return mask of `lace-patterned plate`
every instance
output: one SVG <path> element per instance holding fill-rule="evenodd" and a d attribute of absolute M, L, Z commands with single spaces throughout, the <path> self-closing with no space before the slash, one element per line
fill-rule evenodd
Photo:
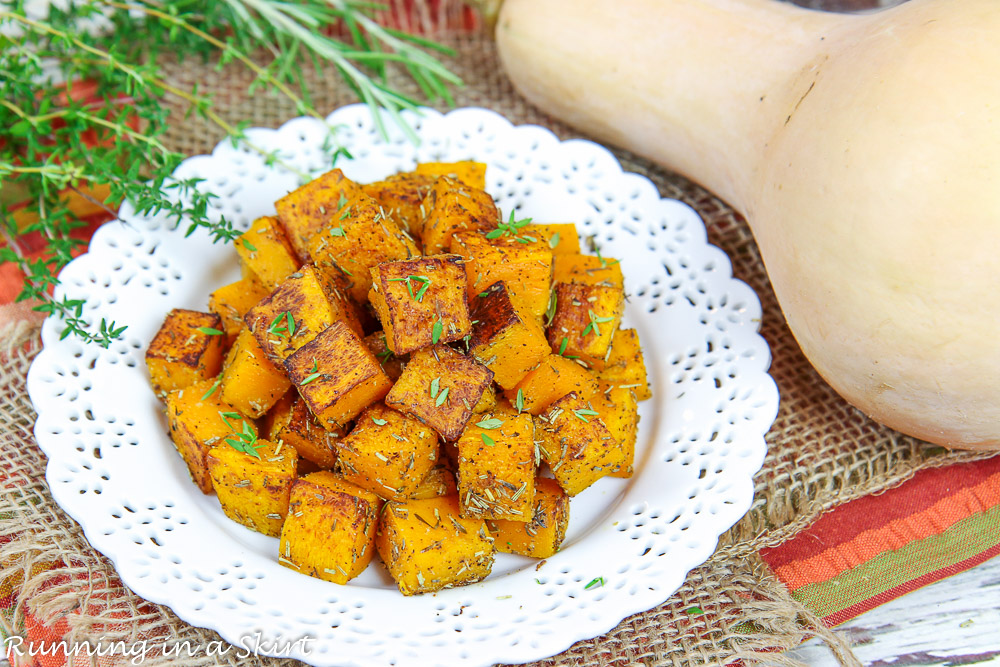
<path fill-rule="evenodd" d="M 624 172 L 608 150 L 586 141 L 561 142 L 545 128 L 512 125 L 494 112 L 476 108 L 410 116 L 422 143 L 416 148 L 399 135 L 382 142 L 365 107 L 350 105 L 329 116 L 354 159 L 337 163 L 353 180 L 373 181 L 422 161 L 474 159 L 488 163 L 487 185 L 505 216 L 512 208 L 539 221 L 572 221 L 601 244 L 604 256 L 621 258 L 629 297 L 624 324 L 639 331 L 654 396 L 641 405 L 635 476 L 630 480 L 604 479 L 572 500 L 570 527 L 561 552 L 543 563 L 500 554 L 491 576 L 477 585 L 403 598 L 378 563 L 345 587 L 303 576 L 277 564 L 277 541 L 242 528 L 223 516 L 215 497 L 200 494 L 170 443 L 159 404 L 150 389 L 143 359 L 145 348 L 170 308 L 206 309 L 208 292 L 239 277 L 234 251 L 211 243 L 201 230 L 188 239 L 163 217 L 138 215 L 128 203 L 120 211 L 125 224 L 105 224 L 94 236 L 88 252 L 63 269 L 61 295 L 88 298 L 87 317 L 129 324 L 125 337 L 105 350 L 60 337 L 61 323 L 50 319 L 42 329 L 44 348 L 32 365 L 27 386 L 38 413 L 35 434 L 48 459 L 47 479 L 56 500 L 83 528 L 92 545 L 113 560 L 124 582 L 142 597 L 167 605 L 190 624 L 214 629 L 232 643 L 321 665 L 481 665 L 530 661 L 555 654 L 576 641 L 600 635 L 628 616 L 660 604 L 679 588 L 687 572 L 710 556 L 720 535 L 750 509 L 753 477 L 765 455 L 764 435 L 777 415 L 777 388 L 767 372 L 770 350 L 757 332 L 762 309 L 753 291 L 732 277 L 728 257 L 706 242 L 705 226 L 689 206 L 661 198 L 647 178 Z M 267 164 L 257 153 L 222 142 L 211 155 L 189 158 L 177 170 L 178 178 L 200 177 L 204 188 L 218 195 L 214 210 L 245 228 L 257 216 L 274 213 L 273 201 L 300 184 L 297 175 Z M 295 119 L 276 130 L 250 129 L 248 140 L 301 170 L 319 174 L 330 166 L 319 148 L 326 129 L 317 120 Z"/>

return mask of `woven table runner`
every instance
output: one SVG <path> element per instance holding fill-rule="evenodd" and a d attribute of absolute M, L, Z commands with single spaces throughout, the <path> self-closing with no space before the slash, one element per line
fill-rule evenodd
<path fill-rule="evenodd" d="M 746 516 L 720 539 L 719 547 L 706 563 L 692 571 L 679 591 L 664 605 L 626 619 L 605 636 L 583 641 L 539 665 L 688 665 L 744 663 L 793 664 L 782 652 L 815 635 L 824 638 L 842 664 L 857 664 L 846 644 L 822 622 L 831 610 L 802 603 L 826 599 L 816 590 L 802 594 L 823 571 L 814 552 L 781 551 L 828 510 L 852 501 L 878 503 L 881 494 L 923 471 L 958 470 L 957 464 L 980 465 L 989 455 L 943 450 L 879 426 L 842 401 L 818 376 L 801 353 L 783 319 L 747 225 L 730 207 L 694 184 L 622 151 L 615 151 L 625 169 L 648 176 L 664 197 L 676 198 L 694 207 L 707 224 L 709 240 L 731 257 L 734 275 L 752 287 L 763 303 L 762 333 L 772 350 L 771 373 L 780 389 L 781 403 L 776 422 L 767 437 L 769 452 L 755 483 L 755 502 Z M 33 413 L 24 385 L 27 368 L 40 346 L 37 325 L 25 321 L 5 326 L 0 335 L 0 594 L 7 607 L 1 618 L 6 635 L 30 639 L 105 642 L 173 639 L 208 648 L 221 641 L 217 633 L 185 624 L 167 608 L 144 601 L 123 587 L 112 564 L 91 548 L 77 525 L 53 502 L 44 479 L 45 460 L 32 438 Z M 464 33 L 440 36 L 458 52 L 450 64 L 467 83 L 455 93 L 456 106 L 481 106 L 496 110 L 516 124 L 544 125 L 565 140 L 580 135 L 527 105 L 504 78 L 493 44 L 484 35 Z M 171 66 L 172 84 L 212 91 L 225 119 L 274 128 L 295 115 L 291 104 L 265 94 L 246 98 L 250 76 L 232 67 L 217 72 L 209 65 L 186 64 Z M 166 141 L 170 148 L 190 155 L 208 152 L 222 137 L 219 129 L 178 113 Z M 287 660 L 202 652 L 190 657 L 146 655 L 143 665 L 293 664 Z M 314 107 L 325 112 L 354 100 L 333 74 L 312 76 L 309 85 Z M 75 665 L 64 656 L 12 657 L 17 665 Z M 128 665 L 128 657 L 95 658 L 100 665 Z M 813 563 L 814 569 L 793 567 L 799 561 Z M 992 479 L 986 470 L 977 480 Z M 798 585 L 787 584 L 796 572 Z"/>

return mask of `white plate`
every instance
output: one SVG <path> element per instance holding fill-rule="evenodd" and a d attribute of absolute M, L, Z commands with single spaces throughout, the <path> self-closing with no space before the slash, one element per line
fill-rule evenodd
<path fill-rule="evenodd" d="M 662 604 L 713 551 L 719 535 L 735 523 L 752 505 L 752 478 L 765 456 L 764 435 L 777 415 L 777 389 L 767 372 L 770 351 L 758 333 L 761 305 L 747 285 L 732 278 L 729 259 L 706 241 L 705 227 L 693 210 L 677 201 L 662 199 L 647 178 L 624 172 L 608 150 L 587 141 L 561 142 L 543 127 L 517 126 L 484 109 L 460 109 L 444 115 L 428 110 L 412 119 L 423 142 L 416 148 L 400 136 L 380 141 L 366 108 L 352 105 L 329 116 L 355 159 L 338 164 L 353 180 L 370 181 L 413 166 L 417 161 L 475 159 L 488 163 L 487 186 L 505 215 L 512 208 L 539 221 L 571 221 L 599 240 L 605 256 L 621 258 L 629 297 L 624 324 L 639 330 L 654 398 L 641 404 L 636 473 L 631 480 L 604 479 L 572 500 L 570 528 L 562 550 L 539 567 L 529 559 L 499 555 L 492 575 L 482 583 L 429 595 L 403 598 L 378 564 L 345 587 L 306 577 L 277 564 L 277 541 L 248 531 L 224 517 L 214 497 L 199 493 L 169 441 L 159 405 L 147 383 L 143 351 L 171 307 L 205 309 L 209 291 L 239 277 L 235 253 L 199 232 L 187 239 L 162 217 L 137 215 L 127 203 L 120 214 L 131 226 L 113 223 L 99 228 L 87 253 L 63 269 L 61 294 L 88 298 L 87 317 L 129 324 L 124 339 L 105 350 L 60 337 L 61 323 L 50 318 L 42 329 L 44 348 L 31 367 L 27 385 L 38 414 L 35 436 L 49 460 L 46 477 L 56 500 L 82 526 L 92 545 L 114 561 L 124 583 L 144 598 L 167 605 L 191 624 L 214 629 L 237 646 L 255 646 L 259 636 L 263 653 L 289 655 L 316 665 L 482 665 L 537 660 L 610 630 L 625 617 Z M 273 201 L 298 185 L 297 177 L 226 141 L 210 155 L 187 159 L 176 176 L 204 178 L 203 187 L 220 197 L 214 210 L 245 226 L 257 216 L 274 213 Z M 325 131 L 318 120 L 294 119 L 277 130 L 250 129 L 249 140 L 302 170 L 318 173 L 329 167 L 318 147 Z M 604 586 L 587 586 L 601 576 Z"/>

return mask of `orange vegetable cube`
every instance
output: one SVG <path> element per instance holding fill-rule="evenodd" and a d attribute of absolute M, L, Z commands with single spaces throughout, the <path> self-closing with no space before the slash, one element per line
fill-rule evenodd
<path fill-rule="evenodd" d="M 486 164 L 474 161 L 460 161 L 451 163 L 439 162 L 419 163 L 413 172 L 418 175 L 426 175 L 436 177 L 444 176 L 462 183 L 470 187 L 481 190 L 485 189 L 485 182 Z"/>
<path fill-rule="evenodd" d="M 625 463 L 624 452 L 601 419 L 600 414 L 591 403 L 572 393 L 550 404 L 548 413 L 537 416 L 535 434 L 539 436 L 541 456 L 548 464 L 559 484 L 568 495 L 575 496 L 601 478 L 621 470 Z"/>
<path fill-rule="evenodd" d="M 438 436 L 433 429 L 382 404 L 377 403 L 364 410 L 349 435 L 338 443 L 340 465 L 346 479 L 389 500 L 403 500 L 415 492 L 438 460 Z"/>
<path fill-rule="evenodd" d="M 400 502 L 391 501 L 383 512 L 376 538 L 378 553 L 401 593 L 411 595 L 429 592 L 480 581 L 490 574 L 494 559 L 493 541 L 482 519 L 462 518 L 457 495 L 417 500 L 413 499 Z"/>
<path fill-rule="evenodd" d="M 294 449 L 286 448 L 264 440 L 257 440 L 250 448 L 256 450 L 256 455 L 251 455 L 226 444 L 220 444 L 209 451 L 207 462 L 213 485 L 223 510 L 228 517 L 252 530 L 274 537 L 279 536 L 289 508 L 289 496 L 293 482 L 296 478 L 298 457 Z"/>
<path fill-rule="evenodd" d="M 611 349 L 611 344 L 624 312 L 624 294 L 620 288 L 597 285 L 557 283 L 554 291 L 555 297 L 554 317 L 547 332 L 551 350 L 563 356 L 579 358 L 590 368 L 597 370 L 603 369 Z"/>
<path fill-rule="evenodd" d="M 451 238 L 454 233 L 462 231 L 478 231 L 487 232 L 496 228 L 499 216 L 495 203 L 489 194 L 480 189 L 473 188 L 448 177 L 442 177 L 437 180 L 425 199 L 423 204 L 426 214 L 421 230 L 421 236 L 424 252 L 430 254 L 446 252 L 451 244 Z"/>
<path fill-rule="evenodd" d="M 359 414 L 367 406 L 382 399 L 392 386 L 391 380 L 386 376 L 374 355 L 355 333 L 343 322 L 337 321 L 289 357 L 285 363 L 286 371 L 313 413 L 327 429 L 336 430 Z"/>
<path fill-rule="evenodd" d="M 290 391 L 268 412 L 262 429 L 269 440 L 294 447 L 299 456 L 312 463 L 320 469 L 332 469 L 337 461 L 336 444 L 347 431 L 342 429 L 326 430 L 310 411 L 306 403 L 297 391 Z"/>
<path fill-rule="evenodd" d="M 505 409 L 479 415 L 477 420 L 469 424 L 458 441 L 458 486 L 462 516 L 526 522 L 530 520 L 534 494 L 535 464 L 535 451 L 532 416 L 527 414 L 509 414 Z"/>
<path fill-rule="evenodd" d="M 570 508 L 569 497 L 553 478 L 541 477 L 535 480 L 535 492 L 530 521 L 487 520 L 487 524 L 495 539 L 494 544 L 498 552 L 517 554 L 534 558 L 548 558 L 555 555 L 564 539 L 568 525 Z"/>
<path fill-rule="evenodd" d="M 609 384 L 613 384 L 625 389 L 631 389 L 639 401 L 645 400 L 652 397 L 648 384 L 647 374 L 637 332 L 633 329 L 619 329 L 615 334 L 603 369 L 598 372 L 598 377 L 603 381 Z"/>
<path fill-rule="evenodd" d="M 544 331 L 535 319 L 527 315 L 523 315 L 515 308 L 505 282 L 497 282 L 488 287 L 482 294 L 474 299 L 471 316 L 476 323 L 472 328 L 472 334 L 468 344 L 471 355 L 494 373 L 494 380 L 505 389 L 513 388 L 530 370 L 551 353 Z"/>
<path fill-rule="evenodd" d="M 235 343 L 230 351 L 226 367 L 222 375 L 222 398 L 241 412 L 253 418 L 258 418 L 270 409 L 290 388 L 291 384 L 283 368 L 275 366 L 267 357 L 259 346 L 255 338 L 245 326 L 240 332 Z"/>
<path fill-rule="evenodd" d="M 521 313 L 540 321 L 545 313 L 550 297 L 553 257 L 552 250 L 544 241 L 530 241 L 531 237 L 525 234 L 514 237 L 502 237 L 491 239 L 476 232 L 458 232 L 452 237 L 451 251 L 466 258 L 469 303 L 475 303 L 476 297 L 498 281 L 503 281 L 507 286 L 511 300 Z"/>
<path fill-rule="evenodd" d="M 420 254 L 415 242 L 390 219 L 384 209 L 372 198 L 362 193 L 351 199 L 342 207 L 333 224 L 327 226 L 310 240 L 308 248 L 311 261 L 332 278 L 344 282 L 348 294 L 358 302 L 365 302 L 372 283 L 371 269 L 382 263 L 407 259 Z"/>
<path fill-rule="evenodd" d="M 333 169 L 284 196 L 275 203 L 278 218 L 284 226 L 289 241 L 300 259 L 305 260 L 308 256 L 308 246 L 310 239 L 332 222 L 336 221 L 341 206 L 348 200 L 362 192 L 360 186 L 345 177 L 340 169 Z"/>
<path fill-rule="evenodd" d="M 266 216 L 258 219 L 233 243 L 236 251 L 244 265 L 253 273 L 268 292 L 272 291 L 292 273 L 298 270 L 301 264 L 286 236 L 284 229 L 276 217 Z"/>
<path fill-rule="evenodd" d="M 471 327 L 466 294 L 466 277 L 462 258 L 457 255 L 437 255 L 385 263 L 372 269 L 373 284 L 369 299 L 383 327 L 388 347 L 397 354 L 403 354 L 435 344 L 456 341 L 470 333 Z"/>
<path fill-rule="evenodd" d="M 385 405 L 409 415 L 433 428 L 448 442 L 458 439 L 473 414 L 473 410 L 494 377 L 492 372 L 472 359 L 444 345 L 438 345 L 413 353 L 400 378 L 385 397 Z"/>
<path fill-rule="evenodd" d="M 392 175 L 384 180 L 362 186 L 363 191 L 378 202 L 387 213 L 402 229 L 418 237 L 424 217 L 423 201 L 436 180 L 436 176 L 425 174 L 416 174 L 411 172 Z"/>
<path fill-rule="evenodd" d="M 623 290 L 624 281 L 619 260 L 589 255 L 577 254 L 563 254 L 555 256 L 553 266 L 553 282 L 574 283 L 612 287 Z"/>
<path fill-rule="evenodd" d="M 514 387 L 504 392 L 507 399 L 523 410 L 533 415 L 541 414 L 554 401 L 572 392 L 589 400 L 598 394 L 600 389 L 597 381 L 591 373 L 574 361 L 559 355 L 550 353 Z"/>
<path fill-rule="evenodd" d="M 602 383 L 602 393 L 593 402 L 608 430 L 614 437 L 623 453 L 623 462 L 620 470 L 610 474 L 615 477 L 631 477 L 633 473 L 637 428 L 639 420 L 637 397 L 633 390 Z"/>
<path fill-rule="evenodd" d="M 370 562 L 375 552 L 375 537 L 382 501 L 375 495 L 350 483 L 337 474 L 326 470 L 309 474 L 295 481 L 292 487 L 288 515 L 281 533 L 279 545 L 279 562 L 290 569 L 334 583 L 345 584 L 363 571 Z"/>
<path fill-rule="evenodd" d="M 457 484 L 453 470 L 447 462 L 435 464 L 414 491 L 410 494 L 409 499 L 425 499 L 457 494 Z"/>
<path fill-rule="evenodd" d="M 220 317 L 226 336 L 226 347 L 231 346 L 235 341 L 240 329 L 244 327 L 244 319 L 245 313 L 269 294 L 254 276 L 241 279 L 220 288 L 210 294 L 208 304 L 209 310 Z"/>
<path fill-rule="evenodd" d="M 163 324 L 150 343 L 145 356 L 151 384 L 156 394 L 162 398 L 172 391 L 178 390 L 200 381 L 215 377 L 221 369 L 224 351 L 225 335 L 221 318 L 214 314 L 173 308 L 167 316 Z"/>

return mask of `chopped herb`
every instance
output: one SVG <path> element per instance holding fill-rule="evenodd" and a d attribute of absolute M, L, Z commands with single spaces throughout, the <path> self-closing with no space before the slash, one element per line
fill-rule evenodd
<path fill-rule="evenodd" d="M 221 384 L 221 378 L 215 382 L 201 398 L 200 400 L 204 401 L 210 397 L 218 388 Z"/>
<path fill-rule="evenodd" d="M 224 335 L 225 332 L 219 330 L 211 327 L 203 326 L 197 328 L 198 331 L 205 334 L 214 336 L 219 335 Z"/>
<path fill-rule="evenodd" d="M 374 417 L 371 417 L 372 420 L 376 425 L 383 426 L 387 424 L 387 420 Z"/>
<path fill-rule="evenodd" d="M 390 278 L 387 282 L 404 282 L 411 297 L 417 302 L 421 302 L 431 283 L 431 279 L 425 276 L 417 275 L 409 275 L 403 278 Z M 412 282 L 418 282 L 423 285 L 414 293 Z"/>
<path fill-rule="evenodd" d="M 387 347 L 383 352 L 378 353 L 376 356 L 383 361 L 387 361 L 389 357 L 394 353 Z"/>
<path fill-rule="evenodd" d="M 475 425 L 485 429 L 496 429 L 500 427 L 504 423 L 503 420 L 496 418 L 490 418 L 479 421 Z"/>
<path fill-rule="evenodd" d="M 550 248 L 555 249 L 559 243 L 560 239 L 560 232 L 556 232 L 550 237 L 549 242 Z"/>
<path fill-rule="evenodd" d="M 300 384 L 300 386 L 306 385 L 312 382 L 321 377 L 324 374 L 320 372 L 315 372 L 306 377 Z"/>
<path fill-rule="evenodd" d="M 568 337 L 564 336 L 561 342 L 558 354 L 563 357 L 568 345 Z"/>
<path fill-rule="evenodd" d="M 290 337 L 294 334 L 295 328 L 294 320 L 289 311 L 284 311 L 275 318 L 270 325 L 267 330 L 270 334 L 281 337 Z"/>
<path fill-rule="evenodd" d="M 699 606 L 693 606 L 685 609 L 685 613 L 692 615 L 699 615 L 705 613 Z"/>
<path fill-rule="evenodd" d="M 582 332 L 582 336 L 585 336 L 592 331 L 598 336 L 602 335 L 599 328 L 599 323 L 605 323 L 613 321 L 614 317 L 598 317 L 593 310 L 588 310 L 590 322 Z"/>
<path fill-rule="evenodd" d="M 241 242 L 244 247 L 252 252 L 257 252 L 257 248 L 246 239 L 241 237 Z"/>
<path fill-rule="evenodd" d="M 524 410 L 524 396 L 522 388 L 518 388 L 515 401 L 515 406 L 520 414 Z"/>
<path fill-rule="evenodd" d="M 435 402 L 435 406 L 439 407 L 444 404 L 447 398 L 449 392 L 449 388 L 445 387 L 440 393 Z"/>
<path fill-rule="evenodd" d="M 499 238 L 502 236 L 510 236 L 521 242 L 537 241 L 535 237 L 525 236 L 523 241 L 518 236 L 520 230 L 528 225 L 532 223 L 532 218 L 525 218 L 521 220 L 515 220 L 514 215 L 514 210 L 511 210 L 508 222 L 498 221 L 497 228 L 487 233 L 486 238 L 491 240 Z"/>
<path fill-rule="evenodd" d="M 346 232 L 343 227 L 342 223 L 337 227 L 333 227 L 329 229 L 329 233 L 331 236 L 342 237 L 346 237 Z"/>
<path fill-rule="evenodd" d="M 585 417 L 592 416 L 597 416 L 600 414 L 598 412 L 590 409 L 580 409 L 576 410 L 573 410 L 574 415 L 579 419 L 585 422 L 585 423 L 589 423 L 589 420 Z"/>
<path fill-rule="evenodd" d="M 236 412 L 223 412 L 219 411 L 220 416 L 233 433 L 235 437 L 226 437 L 225 442 L 235 449 L 259 459 L 261 458 L 257 449 L 263 446 L 263 443 L 258 444 L 257 435 L 251 424 Z M 229 421 L 231 419 L 241 419 L 243 424 L 242 430 L 237 430 L 235 426 Z"/>
<path fill-rule="evenodd" d="M 487 446 L 492 447 L 496 445 L 495 441 L 491 437 L 484 433 L 480 433 L 482 440 Z"/>
<path fill-rule="evenodd" d="M 482 298 L 483 298 L 489 295 L 489 291 L 487 289 L 487 291 L 480 292 L 478 296 Z"/>
<path fill-rule="evenodd" d="M 337 204 L 338 211 L 344 208 L 344 207 L 348 201 L 346 195 L 342 192 L 338 200 L 338 206 Z"/>
<path fill-rule="evenodd" d="M 430 397 L 435 398 L 439 391 L 440 381 L 440 377 L 435 377 L 430 384 Z"/>
<path fill-rule="evenodd" d="M 545 313 L 546 319 L 546 326 L 550 326 L 555 316 L 557 304 L 557 295 L 555 289 L 550 290 L 550 296 Z"/>
<path fill-rule="evenodd" d="M 606 583 L 605 577 L 596 577 L 589 582 L 584 588 L 586 590 L 590 590 L 596 588 L 603 587 Z"/>
<path fill-rule="evenodd" d="M 443 330 L 443 324 L 441 319 L 439 315 L 439 319 L 435 321 L 432 330 L 432 343 L 437 344 L 441 337 Z"/>

